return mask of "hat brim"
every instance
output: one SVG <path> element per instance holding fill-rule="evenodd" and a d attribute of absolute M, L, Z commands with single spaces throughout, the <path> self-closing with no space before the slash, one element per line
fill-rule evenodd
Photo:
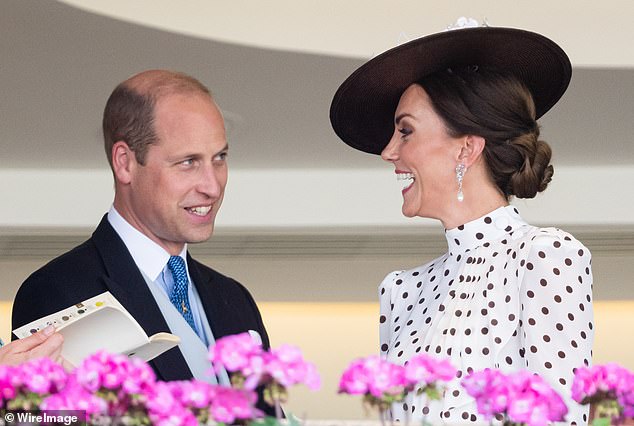
<path fill-rule="evenodd" d="M 571 64 L 565 52 L 551 40 L 539 34 L 519 29 L 492 27 L 479 27 L 447 31 L 420 38 L 391 49 L 375 57 L 360 67 L 343 82 L 335 94 L 330 109 L 330 121 L 337 135 L 347 144 L 356 149 L 373 154 L 380 154 L 389 141 L 394 130 L 394 116 L 400 97 L 407 87 L 432 73 L 445 69 L 471 65 L 484 66 L 513 74 L 528 87 L 534 99 L 537 119 L 547 112 L 563 95 L 571 79 Z"/>

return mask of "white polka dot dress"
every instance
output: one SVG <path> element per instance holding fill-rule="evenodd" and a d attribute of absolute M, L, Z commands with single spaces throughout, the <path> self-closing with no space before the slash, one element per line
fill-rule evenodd
<path fill-rule="evenodd" d="M 593 323 L 591 257 L 589 250 L 566 232 L 553 228 L 536 228 L 523 221 L 514 206 L 505 206 L 464 225 L 445 231 L 450 252 L 424 265 L 410 270 L 390 273 L 379 286 L 381 355 L 391 361 L 402 364 L 417 354 L 425 353 L 449 359 L 458 370 L 457 378 L 450 383 L 442 400 L 427 403 L 424 395 L 411 397 L 403 404 L 394 404 L 391 416 L 404 421 L 406 410 L 413 421 L 424 418 L 433 424 L 489 424 L 477 412 L 474 401 L 460 387 L 460 379 L 470 372 L 488 368 L 498 368 L 505 372 L 527 369 L 542 376 L 563 396 L 569 407 L 567 424 L 587 424 L 587 409 L 570 400 L 570 389 L 575 368 L 590 363 L 594 331 Z"/>

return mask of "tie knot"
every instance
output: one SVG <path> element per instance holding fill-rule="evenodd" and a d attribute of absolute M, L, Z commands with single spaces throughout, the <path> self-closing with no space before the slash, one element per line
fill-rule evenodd
<path fill-rule="evenodd" d="M 171 256 L 167 263 L 168 267 L 176 279 L 187 276 L 186 271 L 184 260 L 179 256 Z"/>

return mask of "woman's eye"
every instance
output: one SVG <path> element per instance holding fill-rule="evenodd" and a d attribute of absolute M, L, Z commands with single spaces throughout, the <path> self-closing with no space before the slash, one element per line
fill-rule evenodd
<path fill-rule="evenodd" d="M 410 135 L 412 132 L 412 130 L 407 128 L 401 128 L 397 130 L 401 133 L 401 135 L 404 137 Z"/>

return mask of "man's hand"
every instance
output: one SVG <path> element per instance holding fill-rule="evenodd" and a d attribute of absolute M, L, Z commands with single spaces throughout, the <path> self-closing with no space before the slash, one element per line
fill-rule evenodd
<path fill-rule="evenodd" d="M 0 348 L 0 364 L 5 365 L 16 365 L 27 361 L 33 359 L 48 357 L 53 360 L 65 364 L 61 356 L 61 351 L 63 342 L 63 338 L 61 334 L 55 332 L 54 326 L 50 325 L 43 330 L 28 337 L 14 341 Z"/>

